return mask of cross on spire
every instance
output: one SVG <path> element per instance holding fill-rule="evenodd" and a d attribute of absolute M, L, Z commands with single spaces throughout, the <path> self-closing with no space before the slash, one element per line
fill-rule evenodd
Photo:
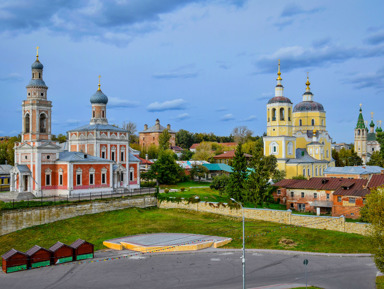
<path fill-rule="evenodd" d="M 100 86 L 101 86 L 100 82 L 101 76 L 100 74 L 98 77 L 99 78 L 98 87 L 98 91 L 102 90 L 101 89 Z"/>
<path fill-rule="evenodd" d="M 36 49 L 36 59 L 38 62 L 39 58 L 38 60 L 39 56 L 39 46 L 37 46 Z"/>

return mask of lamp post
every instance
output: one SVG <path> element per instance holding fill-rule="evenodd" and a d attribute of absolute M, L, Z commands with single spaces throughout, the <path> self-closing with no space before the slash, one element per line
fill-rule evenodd
<path fill-rule="evenodd" d="M 245 268 L 245 228 L 244 223 L 245 225 L 244 212 L 244 208 L 241 203 L 232 198 L 231 199 L 232 201 L 240 205 L 240 206 L 242 210 L 242 215 L 243 233 L 243 253 L 242 258 L 243 276 L 243 289 L 245 289 L 246 288 L 245 283 L 245 273 L 246 275 Z"/>

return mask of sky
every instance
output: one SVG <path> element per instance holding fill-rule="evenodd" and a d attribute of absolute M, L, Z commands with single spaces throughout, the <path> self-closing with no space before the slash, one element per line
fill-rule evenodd
<path fill-rule="evenodd" d="M 236 126 L 246 126 L 258 136 L 266 132 L 266 103 L 274 94 L 278 59 L 280 59 L 285 96 L 291 99 L 294 105 L 302 101 L 308 71 L 315 102 L 323 104 L 327 117 L 327 130 L 335 142 L 352 142 L 361 102 L 365 120 L 370 120 L 374 111 L 374 121 L 384 120 L 384 16 L 384 1 L 331 0 L 311 1 L 204 0 L 39 0 L 0 0 L 0 89 L 1 110 L 0 135 L 15 135 L 21 132 L 21 103 L 27 97 L 26 88 L 31 76 L 31 65 L 35 60 L 36 46 L 40 46 L 39 57 L 44 66 L 44 80 L 48 87 L 48 99 L 52 101 L 52 132 L 58 134 L 88 123 L 91 117 L 90 97 L 97 90 L 98 76 L 101 75 L 101 89 L 109 98 L 107 115 L 110 124 L 120 125 L 129 121 L 136 123 L 138 131 L 143 130 L 144 124 L 153 125 L 158 117 L 162 125 L 170 124 L 173 130 L 185 129 L 194 132 L 212 132 L 218 135 L 229 135 Z"/>

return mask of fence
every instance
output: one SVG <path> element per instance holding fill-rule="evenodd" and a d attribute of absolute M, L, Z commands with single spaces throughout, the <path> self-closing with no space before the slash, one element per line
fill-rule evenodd
<path fill-rule="evenodd" d="M 101 200 L 111 199 L 126 198 L 139 196 L 144 195 L 152 195 L 156 192 L 157 188 L 139 188 L 131 191 L 125 190 L 120 190 L 120 192 L 104 193 L 103 192 L 97 193 L 93 192 L 88 194 L 80 194 L 63 197 L 63 196 L 44 197 L 36 198 L 28 198 L 24 200 L 17 201 L 13 200 L 6 202 L 2 207 L 3 210 L 7 210 L 27 208 L 37 207 L 52 206 L 65 204 L 72 203 L 89 202 Z"/>

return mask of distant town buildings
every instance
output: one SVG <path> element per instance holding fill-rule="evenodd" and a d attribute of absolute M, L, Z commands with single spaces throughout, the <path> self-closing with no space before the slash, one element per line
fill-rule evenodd
<path fill-rule="evenodd" d="M 300 175 L 307 177 L 323 176 L 326 169 L 330 166 L 336 165 L 331 154 L 331 147 L 332 139 L 326 129 L 326 114 L 323 105 L 313 100 L 314 96 L 310 89 L 310 83 L 307 76 L 306 89 L 303 95 L 303 101 L 293 106 L 291 100 L 283 95 L 283 88 L 279 61 L 277 83 L 275 90 L 275 96 L 268 101 L 267 108 L 267 136 L 263 136 L 264 144 L 264 156 L 274 155 L 277 159 L 278 170 L 285 170 L 287 178 L 291 178 Z"/>
<path fill-rule="evenodd" d="M 343 167 L 328 167 L 324 172 L 325 177 L 339 178 L 358 179 L 369 179 L 372 175 L 383 174 L 384 174 L 384 168 L 377 166 L 347 166 Z"/>
<path fill-rule="evenodd" d="M 139 144 L 141 148 L 147 148 L 152 145 L 158 146 L 159 144 L 159 137 L 163 132 L 164 130 L 168 130 L 168 131 L 171 136 L 170 140 L 169 142 L 171 147 L 175 147 L 176 145 L 176 132 L 172 130 L 171 131 L 171 126 L 169 123 L 166 128 L 160 124 L 160 120 L 156 119 L 155 125 L 154 125 L 150 127 L 149 128 L 147 124 L 144 125 L 144 130 L 140 132 L 139 133 Z"/>

